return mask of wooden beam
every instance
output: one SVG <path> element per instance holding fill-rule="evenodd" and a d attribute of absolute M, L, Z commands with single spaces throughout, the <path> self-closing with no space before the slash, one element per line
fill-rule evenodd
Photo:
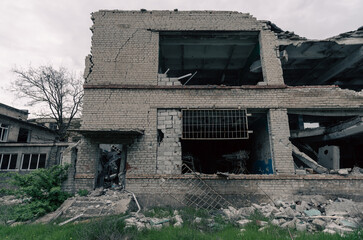
<path fill-rule="evenodd" d="M 362 45 L 359 49 L 350 54 L 345 58 L 341 61 L 334 65 L 329 68 L 329 70 L 324 73 L 317 79 L 315 83 L 318 84 L 323 84 L 325 83 L 334 77 L 343 72 L 347 69 L 353 66 L 359 62 L 363 59 L 363 47 Z"/>

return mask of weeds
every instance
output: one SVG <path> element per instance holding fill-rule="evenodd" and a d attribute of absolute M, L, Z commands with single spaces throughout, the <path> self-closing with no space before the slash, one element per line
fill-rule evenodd
<path fill-rule="evenodd" d="M 23 200 L 23 204 L 13 207 L 13 215 L 16 221 L 25 221 L 39 217 L 49 212 L 56 210 L 70 195 L 62 190 L 61 187 L 62 182 L 66 179 L 68 166 L 55 166 L 49 169 L 38 169 L 27 174 L 11 173 L 9 183 L 17 188 L 13 192 L 17 197 Z M 2 190 L 6 192 L 7 190 Z"/>
<path fill-rule="evenodd" d="M 42 225 L 23 225 L 14 227 L 4 226 L 0 226 L 0 236 L 4 239 L 48 239 L 97 240 L 102 239 L 117 240 L 121 239 L 136 240 L 140 239 L 153 240 L 177 240 L 181 239 L 222 240 L 236 239 L 251 240 L 257 239 L 264 240 L 291 239 L 287 230 L 276 226 L 270 225 L 263 231 L 257 231 L 260 227 L 256 225 L 256 220 L 267 220 L 257 212 L 249 217 L 253 221 L 245 227 L 243 232 L 239 227 L 233 225 L 221 216 L 218 211 L 209 213 L 203 210 L 197 210 L 190 208 L 183 208 L 178 210 L 184 221 L 183 227 L 178 228 L 171 225 L 160 230 L 154 229 L 139 231 L 134 227 L 128 228 L 125 227 L 125 215 L 112 216 L 67 224 L 61 227 L 52 224 Z M 343 237 L 337 234 L 333 235 L 322 233 L 316 233 L 300 232 L 293 230 L 292 234 L 295 240 L 338 240 L 342 239 L 357 240 L 362 239 L 363 232 L 358 230 Z M 145 212 L 145 215 L 152 217 L 173 217 L 173 208 L 154 208 Z M 196 217 L 201 217 L 201 221 L 195 222 Z"/>

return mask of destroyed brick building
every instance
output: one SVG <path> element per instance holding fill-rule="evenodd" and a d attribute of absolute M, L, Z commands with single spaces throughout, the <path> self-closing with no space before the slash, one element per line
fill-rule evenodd
<path fill-rule="evenodd" d="M 69 152 L 70 161 L 75 167 L 72 181 L 66 183 L 74 189 L 92 189 L 103 185 L 107 177 L 126 174 L 126 189 L 134 192 L 146 205 L 171 201 L 164 191 L 179 196 L 188 194 L 188 186 L 180 184 L 196 176 L 190 172 L 194 172 L 217 192 L 237 202 L 253 197 L 263 197 L 265 192 L 272 196 L 290 196 L 296 194 L 319 194 L 347 196 L 362 200 L 363 176 L 328 174 L 343 168 L 363 167 L 363 91 L 363 28 L 324 40 L 309 40 L 282 30 L 268 21 L 260 21 L 248 14 L 233 12 L 207 11 L 110 11 L 102 10 L 92 14 L 92 41 L 91 54 L 86 58 L 84 107 L 80 132 L 84 139 Z M 116 159 L 115 172 L 105 175 L 105 161 Z M 114 148 L 119 158 L 106 157 Z M 161 187 L 166 180 L 169 186 L 166 190 Z"/>

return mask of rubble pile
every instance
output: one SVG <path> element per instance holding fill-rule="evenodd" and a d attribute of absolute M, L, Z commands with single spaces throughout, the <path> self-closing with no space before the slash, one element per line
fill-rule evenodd
<path fill-rule="evenodd" d="M 91 217 L 111 215 L 115 215 L 119 214 L 124 213 L 128 210 L 132 197 L 129 193 L 124 192 L 116 190 L 108 189 L 100 189 L 92 192 L 87 196 L 77 196 L 68 200 L 73 202 L 63 213 L 63 217 L 68 218 L 83 214 L 83 217 Z"/>
<path fill-rule="evenodd" d="M 307 201 L 302 200 L 294 201 L 282 201 L 278 200 L 273 203 L 257 204 L 253 204 L 249 207 L 245 207 L 238 209 L 231 207 L 223 210 L 225 217 L 230 220 L 243 227 L 252 221 L 247 218 L 257 210 L 260 213 L 265 217 L 270 219 L 271 224 L 285 228 L 294 228 L 300 231 L 310 231 L 308 232 L 321 231 L 333 234 L 338 233 L 340 234 L 352 232 L 362 224 L 363 218 L 363 203 L 358 203 L 348 199 L 338 198 L 334 201 L 332 200 L 328 200 L 321 196 L 317 196 Z M 267 226 L 267 222 L 259 221 L 255 223 L 260 226 L 260 231 L 264 230 Z"/>
<path fill-rule="evenodd" d="M 130 227 L 134 226 L 139 230 L 148 229 L 152 229 L 152 228 L 156 229 L 160 229 L 165 226 L 169 226 L 171 224 L 175 227 L 181 227 L 183 223 L 182 217 L 180 216 L 178 211 L 176 209 L 172 217 L 171 216 L 163 218 L 149 217 L 145 217 L 145 215 L 140 213 L 135 214 L 125 220 L 126 224 L 126 227 Z"/>

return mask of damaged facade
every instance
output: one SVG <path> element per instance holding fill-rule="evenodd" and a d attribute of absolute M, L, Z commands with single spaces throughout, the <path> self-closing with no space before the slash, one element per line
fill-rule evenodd
<path fill-rule="evenodd" d="M 67 184 L 71 189 L 88 189 L 120 183 L 129 190 L 144 198 L 144 204 L 171 201 L 160 186 L 168 178 L 169 191 L 176 195 L 187 194 L 188 187 L 178 183 L 193 176 L 189 172 L 198 172 L 200 177 L 222 195 L 242 202 L 254 196 L 262 197 L 265 191 L 272 196 L 289 196 L 300 193 L 309 194 L 343 195 L 361 199 L 363 195 L 360 187 L 363 181 L 363 176 L 352 176 L 328 175 L 329 171 L 344 168 L 363 167 L 362 136 L 363 95 L 361 90 L 363 85 L 363 29 L 321 41 L 304 39 L 292 33 L 283 31 L 270 22 L 256 20 L 252 15 L 234 12 L 194 11 L 100 11 L 92 14 L 93 25 L 91 29 L 93 33 L 91 54 L 86 59 L 84 104 L 81 131 L 84 138 L 65 155 L 75 167 Z M 327 174 L 306 174 L 307 170 L 312 173 L 323 173 Z M 114 163 L 113 167 L 105 164 Z"/>
<path fill-rule="evenodd" d="M 57 136 L 55 132 L 43 126 L 32 123 L 28 121 L 28 111 L 14 108 L 0 103 L 0 173 L 9 172 L 18 172 L 25 173 L 40 168 L 47 168 L 60 163 L 62 151 L 68 146 L 68 143 L 63 143 L 57 142 Z"/>

